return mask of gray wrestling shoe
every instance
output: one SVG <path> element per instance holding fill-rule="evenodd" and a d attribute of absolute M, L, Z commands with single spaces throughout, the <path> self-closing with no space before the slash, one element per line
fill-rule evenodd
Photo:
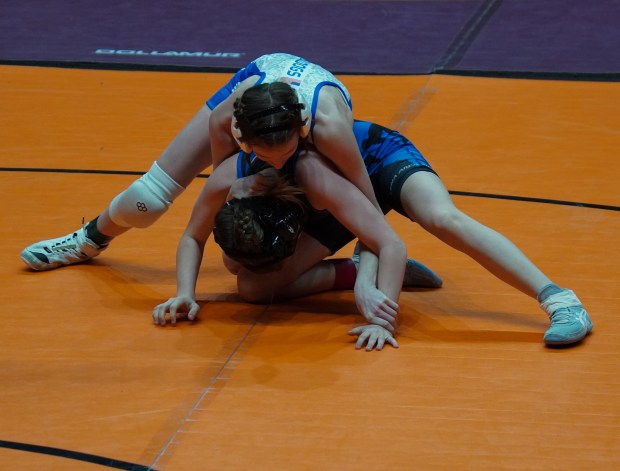
<path fill-rule="evenodd" d="M 413 259 L 408 258 L 403 283 L 403 287 L 432 288 L 440 288 L 443 283 L 442 279 L 430 269 L 421 263 Z"/>
<path fill-rule="evenodd" d="M 551 325 L 544 335 L 544 342 L 548 345 L 566 345 L 578 342 L 584 338 L 592 329 L 593 325 L 586 311 L 574 292 L 568 289 L 563 290 L 546 298 L 540 305 L 547 313 L 551 321 Z"/>
<path fill-rule="evenodd" d="M 100 254 L 108 246 L 100 247 L 85 236 L 84 227 L 78 230 L 61 238 L 41 241 L 31 245 L 26 248 L 21 252 L 20 257 L 31 269 L 38 271 L 45 271 L 54 269 L 63 266 L 84 262 Z"/>
<path fill-rule="evenodd" d="M 430 269 L 421 263 L 413 259 L 408 258 L 403 281 L 403 287 L 430 288 L 440 288 L 443 283 L 442 279 Z M 357 243 L 355 247 L 354 252 L 351 258 L 357 267 L 359 264 L 359 243 Z"/>

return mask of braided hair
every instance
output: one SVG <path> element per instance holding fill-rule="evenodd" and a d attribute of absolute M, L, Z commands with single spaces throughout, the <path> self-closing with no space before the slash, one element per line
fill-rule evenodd
<path fill-rule="evenodd" d="M 305 124 L 301 117 L 301 109 L 306 105 L 300 104 L 296 91 L 288 84 L 281 82 L 259 84 L 248 89 L 235 101 L 233 114 L 237 122 L 243 141 L 251 144 L 257 142 L 270 146 L 276 146 L 288 142 L 301 127 Z"/>
<path fill-rule="evenodd" d="M 262 272 L 273 270 L 279 262 L 292 255 L 306 218 L 304 205 L 298 196 L 302 191 L 281 178 L 279 183 L 265 195 L 229 200 L 216 215 L 213 231 L 215 240 L 226 254 L 251 271 Z"/>

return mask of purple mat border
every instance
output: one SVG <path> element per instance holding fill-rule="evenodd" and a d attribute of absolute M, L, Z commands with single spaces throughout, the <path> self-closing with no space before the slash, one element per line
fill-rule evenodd
<path fill-rule="evenodd" d="M 457 63 L 453 63 L 451 69 L 462 70 L 596 74 L 602 76 L 620 72 L 620 0 L 597 0 L 591 3 L 584 0 L 503 0 L 492 16 L 481 29 Z"/>
<path fill-rule="evenodd" d="M 4 3 L 0 17 L 0 63 L 65 67 L 156 70 L 211 71 L 232 72 L 263 53 L 282 51 L 298 54 L 340 74 L 410 75 L 435 73 L 494 76 L 532 76 L 581 80 L 618 80 L 620 68 L 620 0 L 598 0 L 593 3 L 582 0 L 432 0 L 386 1 L 264 0 L 260 9 L 250 0 L 232 2 L 192 0 L 177 3 L 161 1 L 113 0 L 104 3 L 94 0 L 32 0 Z"/>

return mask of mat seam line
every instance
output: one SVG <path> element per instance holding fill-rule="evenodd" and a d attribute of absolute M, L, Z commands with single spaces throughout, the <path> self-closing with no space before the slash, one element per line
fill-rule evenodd
<path fill-rule="evenodd" d="M 240 340 L 234 349 L 233 349 L 215 375 L 211 379 L 198 398 L 191 407 L 188 412 L 182 420 L 177 428 L 172 434 L 169 439 L 164 445 L 159 452 L 150 466 L 155 468 L 166 453 L 183 427 L 188 423 L 193 413 L 197 410 L 204 399 L 213 389 L 214 385 L 220 378 L 223 372 L 229 365 L 247 339 L 258 324 L 263 315 L 267 312 L 271 305 L 267 305 L 261 313 L 259 314 L 254 322 Z"/>
<path fill-rule="evenodd" d="M 437 66 L 433 68 L 433 72 L 440 71 L 448 67 L 452 67 L 462 59 L 475 39 L 482 30 L 482 26 L 488 22 L 501 5 L 502 0 L 489 0 L 486 4 L 477 10 L 462 31 L 451 44 L 446 54 L 438 62 Z"/>

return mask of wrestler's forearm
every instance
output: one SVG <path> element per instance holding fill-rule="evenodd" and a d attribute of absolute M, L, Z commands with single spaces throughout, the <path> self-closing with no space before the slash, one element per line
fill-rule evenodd
<path fill-rule="evenodd" d="M 368 286 L 376 287 L 377 286 L 378 258 L 375 254 L 368 250 L 364 246 L 360 244 L 360 255 L 355 286 L 355 290 L 363 289 L 363 287 Z"/>
<path fill-rule="evenodd" d="M 407 259 L 406 247 L 402 244 L 393 244 L 382 249 L 379 255 L 377 279 L 377 288 L 383 292 L 387 296 L 394 301 L 397 302 L 399 298 L 402 286 Z"/>
<path fill-rule="evenodd" d="M 203 255 L 204 245 L 201 246 L 195 239 L 187 236 L 183 236 L 180 241 L 178 246 L 176 263 L 177 267 L 177 296 L 189 296 L 195 299 L 195 289 L 198 275 Z"/>

